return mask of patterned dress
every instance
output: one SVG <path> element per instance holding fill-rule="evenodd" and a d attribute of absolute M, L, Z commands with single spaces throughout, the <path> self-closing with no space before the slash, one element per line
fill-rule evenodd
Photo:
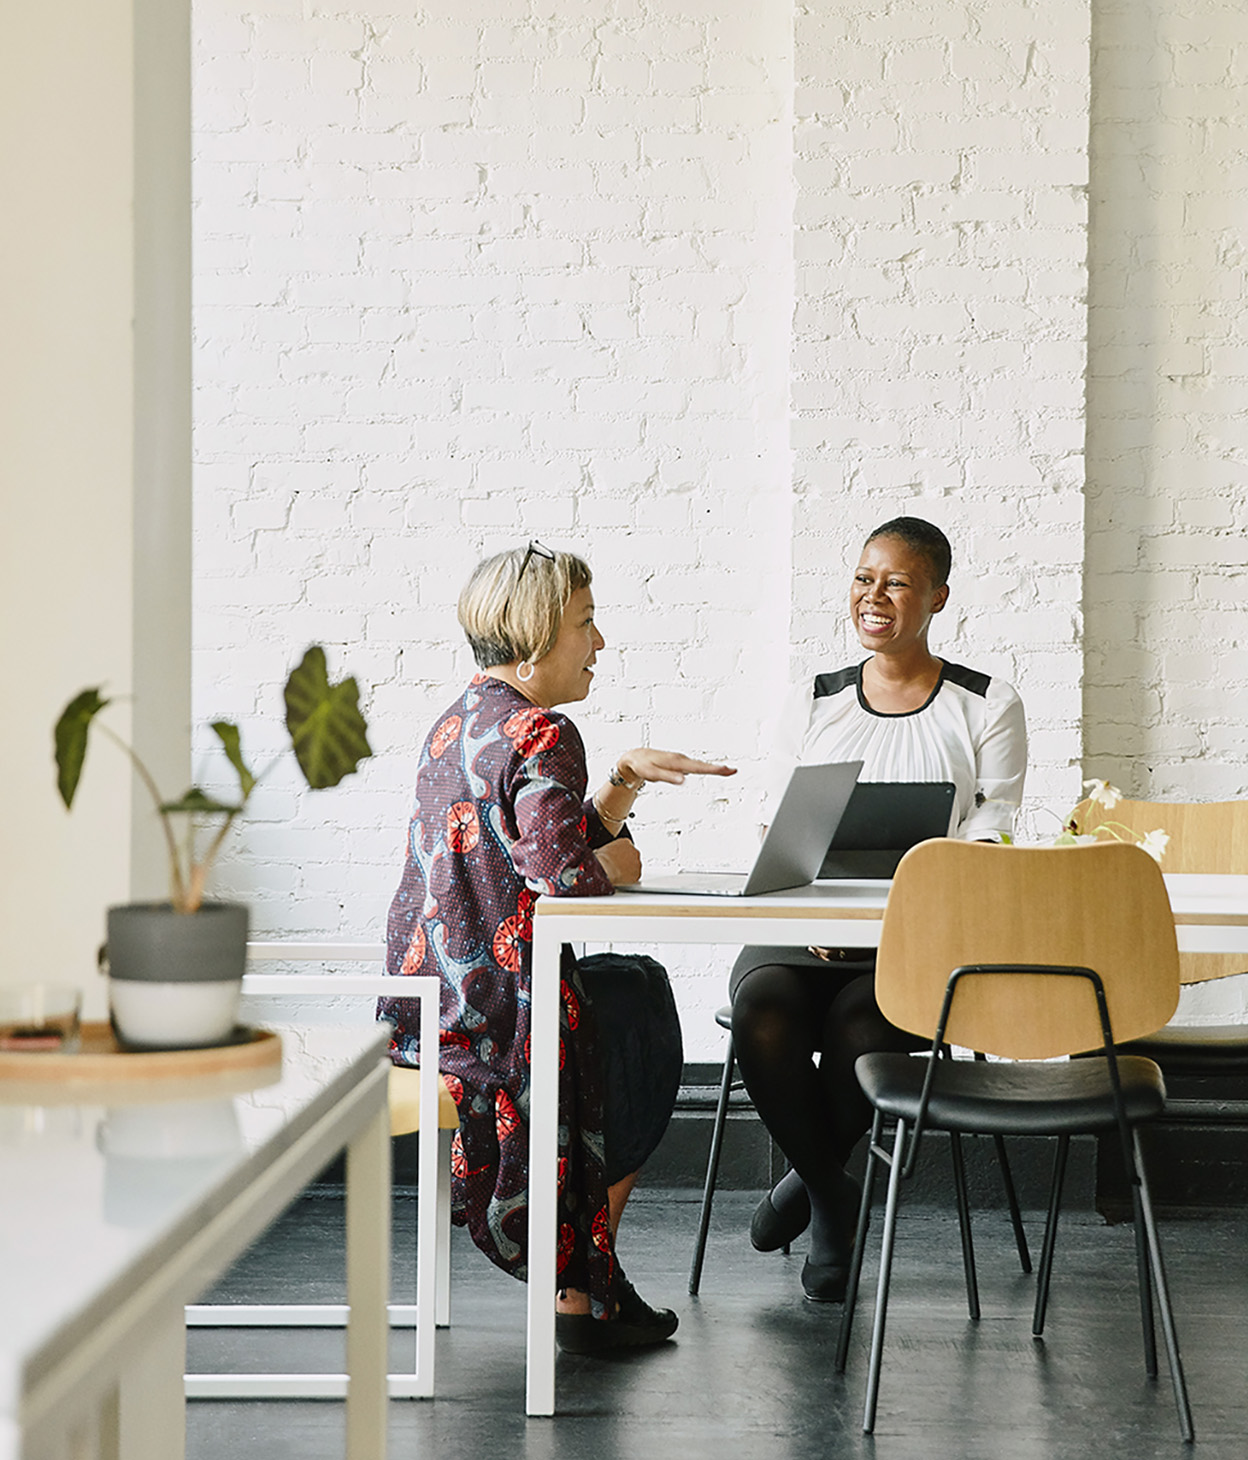
<path fill-rule="evenodd" d="M 455 704 L 438 719 L 421 752 L 403 876 L 388 915 L 389 974 L 438 974 L 442 980 L 440 1068 L 458 1107 L 460 1125 L 452 1146 L 452 1213 L 494 1263 L 523 1281 L 527 1273 L 531 937 L 535 896 L 605 895 L 614 889 L 592 850 L 612 840 L 586 796 L 587 772 L 581 736 L 567 716 L 535 707 L 508 683 L 478 674 Z M 603 1154 L 603 1095 L 593 1016 L 569 952 L 564 951 L 560 1054 L 558 1284 L 589 1291 L 594 1314 L 606 1314 L 614 1265 Z M 390 1053 L 397 1064 L 419 1065 L 414 1003 L 390 998 L 379 1003 L 378 1015 L 396 1023 Z"/>

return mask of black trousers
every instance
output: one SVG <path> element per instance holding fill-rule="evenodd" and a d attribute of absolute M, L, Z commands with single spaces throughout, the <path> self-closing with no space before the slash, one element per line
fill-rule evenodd
<path fill-rule="evenodd" d="M 731 978 L 734 1046 L 742 1078 L 769 1132 L 814 1197 L 834 1202 L 844 1197 L 841 1171 L 854 1145 L 870 1126 L 871 1107 L 859 1088 L 853 1065 L 860 1054 L 878 1050 L 911 1050 L 926 1047 L 926 1041 L 897 1029 L 884 1018 L 874 998 L 874 953 L 871 949 L 845 950 L 828 962 L 804 949 L 775 946 L 746 947 L 736 961 Z"/>

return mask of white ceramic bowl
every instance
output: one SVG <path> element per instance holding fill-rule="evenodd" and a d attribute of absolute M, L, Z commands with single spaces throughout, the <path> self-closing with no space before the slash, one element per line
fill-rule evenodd
<path fill-rule="evenodd" d="M 235 978 L 217 982 L 158 982 L 113 978 L 109 980 L 112 1017 L 120 1038 L 129 1044 L 155 1049 L 180 1049 L 206 1047 L 223 1043 L 235 1029 L 242 982 Z"/>

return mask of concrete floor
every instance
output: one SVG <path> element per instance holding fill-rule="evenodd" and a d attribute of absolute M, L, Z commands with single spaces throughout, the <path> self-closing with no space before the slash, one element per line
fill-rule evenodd
<path fill-rule="evenodd" d="M 1164 1221 L 1163 1236 L 1197 1428 L 1196 1452 L 1180 1443 L 1167 1372 L 1152 1384 L 1144 1377 L 1130 1226 L 1107 1226 L 1085 1213 L 1063 1223 L 1045 1341 L 1029 1336 L 1034 1279 L 1020 1275 L 1003 1213 L 984 1212 L 976 1225 L 983 1319 L 967 1320 L 954 1219 L 927 1207 L 902 1214 L 875 1438 L 859 1432 L 872 1298 L 860 1307 L 847 1375 L 831 1372 L 840 1311 L 803 1302 L 797 1282 L 803 1255 L 755 1254 L 745 1235 L 754 1194 L 720 1196 L 700 1297 L 685 1290 L 698 1206 L 688 1193 L 638 1192 L 625 1218 L 620 1255 L 637 1287 L 651 1302 L 675 1307 L 683 1320 L 675 1340 L 660 1349 L 608 1360 L 560 1357 L 555 1420 L 524 1418 L 524 1289 L 494 1269 L 455 1231 L 452 1328 L 437 1337 L 438 1398 L 391 1404 L 390 1456 L 469 1460 L 489 1455 L 528 1460 L 626 1460 L 653 1455 L 689 1460 L 796 1460 L 870 1456 L 872 1460 L 1146 1460 L 1195 1454 L 1203 1460 L 1244 1460 L 1248 1449 L 1248 1214 Z M 332 1196 L 305 1197 L 221 1283 L 217 1301 L 340 1301 L 343 1292 L 341 1202 Z M 188 1407 L 188 1460 L 319 1460 L 343 1455 L 343 1413 L 338 1402 L 192 1402 Z M 341 1336 L 326 1331 L 191 1331 L 191 1368 L 342 1368 Z M 396 1297 L 411 1291 L 410 1199 L 396 1201 Z M 394 1365 L 410 1360 L 410 1338 L 394 1336 Z M 873 1280 L 875 1247 L 870 1248 L 864 1283 Z M 1040 1218 L 1027 1220 L 1038 1249 Z"/>

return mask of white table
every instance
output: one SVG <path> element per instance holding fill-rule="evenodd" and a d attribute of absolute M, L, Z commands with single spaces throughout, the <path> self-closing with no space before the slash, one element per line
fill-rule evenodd
<path fill-rule="evenodd" d="M 624 893 L 602 898 L 539 898 L 535 916 L 532 979 L 532 1083 L 531 1087 L 527 1411 L 531 1416 L 554 1414 L 554 1321 L 558 1080 L 559 961 L 562 943 L 696 943 L 850 947 L 876 946 L 889 886 L 888 881 L 821 883 L 792 891 L 745 899 Z M 1248 876 L 1167 876 L 1182 951 L 1248 952 Z"/>
<path fill-rule="evenodd" d="M 351 1460 L 383 1460 L 386 1448 L 390 1187 L 387 1028 L 324 1026 L 282 1030 L 285 1056 L 279 1081 L 238 1094 L 258 1076 L 205 1077 L 172 1090 L 168 1080 L 110 1093 L 98 1084 L 87 1099 L 27 1106 L 0 1101 L 0 1460 L 180 1460 L 185 1452 L 185 1304 L 199 1296 L 340 1150 L 347 1151 L 348 1390 L 346 1447 Z"/>

